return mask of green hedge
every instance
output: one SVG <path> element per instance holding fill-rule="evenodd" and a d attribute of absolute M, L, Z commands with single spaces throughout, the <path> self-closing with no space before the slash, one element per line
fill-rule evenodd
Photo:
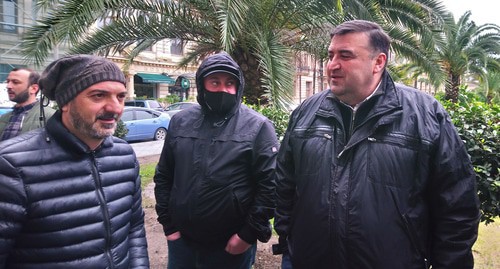
<path fill-rule="evenodd" d="M 282 141 L 283 138 L 287 128 L 290 114 L 289 112 L 273 107 L 269 106 L 262 106 L 246 104 L 249 107 L 262 114 L 272 121 L 274 125 L 279 141 Z"/>
<path fill-rule="evenodd" d="M 126 126 L 122 120 L 121 119 L 117 122 L 117 126 L 114 133 L 114 136 L 121 138 L 123 138 L 127 135 L 128 131 L 128 128 L 127 130 Z"/>
<path fill-rule="evenodd" d="M 448 112 L 462 139 L 465 143 L 477 176 L 478 193 L 481 204 L 481 209 L 482 213 L 481 220 L 487 224 L 493 221 L 494 218 L 500 216 L 500 181 L 499 177 L 500 143 L 500 107 L 496 104 L 488 104 L 480 101 L 480 97 L 472 93 L 460 94 L 458 103 L 452 103 L 446 100 L 441 96 L 436 96 L 440 101 Z"/>

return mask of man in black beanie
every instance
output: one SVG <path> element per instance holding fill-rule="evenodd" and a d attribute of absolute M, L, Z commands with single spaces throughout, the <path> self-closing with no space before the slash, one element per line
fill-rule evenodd
<path fill-rule="evenodd" d="M 46 127 L 18 136 L 0 144 L 0 268 L 149 268 L 147 249 L 144 226 L 144 213 L 141 206 L 141 193 L 138 161 L 131 147 L 122 140 L 112 136 L 123 110 L 126 95 L 125 78 L 118 66 L 105 58 L 87 55 L 72 55 L 52 62 L 44 71 L 39 83 L 43 93 L 50 99 L 57 102 L 59 109 L 48 121 Z"/>
<path fill-rule="evenodd" d="M 156 210 L 168 242 L 168 269 L 190 268 L 237 269 L 248 269 L 252 267 L 257 241 L 266 242 L 271 238 L 271 227 L 269 221 L 274 211 L 274 168 L 279 144 L 273 124 L 269 119 L 241 103 L 245 81 L 242 70 L 229 54 L 221 52 L 204 59 L 196 73 L 199 106 L 192 106 L 175 114 L 170 121 L 170 126 L 158 164 L 154 178 L 155 186 Z"/>

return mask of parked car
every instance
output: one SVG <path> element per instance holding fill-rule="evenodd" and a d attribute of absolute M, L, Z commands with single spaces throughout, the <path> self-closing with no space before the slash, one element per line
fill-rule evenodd
<path fill-rule="evenodd" d="M 0 115 L 4 114 L 8 112 L 12 111 L 12 107 L 8 107 L 0 106 Z"/>
<path fill-rule="evenodd" d="M 121 119 L 124 123 L 128 131 L 127 135 L 123 139 L 127 141 L 152 140 L 163 140 L 165 139 L 170 121 L 170 117 L 168 114 L 155 110 L 146 108 L 134 107 L 125 107 Z"/>
<path fill-rule="evenodd" d="M 164 111 L 164 109 L 162 105 L 156 100 L 152 100 L 148 99 L 146 100 L 133 100 L 125 101 L 125 106 L 128 106 L 141 107 L 153 109 L 160 111 Z"/>
<path fill-rule="evenodd" d="M 194 102 L 178 102 L 167 106 L 165 109 L 165 113 L 169 114 L 171 116 L 183 109 L 193 106 L 198 105 L 198 103 Z"/>

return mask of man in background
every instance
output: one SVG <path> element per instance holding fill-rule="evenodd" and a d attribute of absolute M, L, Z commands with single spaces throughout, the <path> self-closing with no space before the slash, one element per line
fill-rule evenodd
<path fill-rule="evenodd" d="M 36 97 L 39 90 L 38 79 L 39 81 L 40 76 L 36 71 L 26 68 L 14 68 L 9 74 L 6 81 L 9 100 L 16 103 L 12 111 L 4 114 L 0 116 L 0 141 L 6 140 L 22 133 L 27 132 L 42 127 L 45 123 L 46 119 L 50 118 L 55 112 L 51 107 L 43 107 L 43 105 Z"/>

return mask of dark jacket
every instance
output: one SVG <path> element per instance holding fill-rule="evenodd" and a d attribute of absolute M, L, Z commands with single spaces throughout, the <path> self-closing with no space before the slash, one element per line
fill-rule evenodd
<path fill-rule="evenodd" d="M 184 238 L 195 244 L 213 247 L 224 247 L 231 236 L 236 233 L 246 242 L 253 243 L 258 239 L 263 242 L 268 241 L 271 235 L 269 220 L 273 216 L 274 206 L 274 171 L 278 145 L 276 134 L 272 123 L 262 115 L 239 103 L 227 115 L 219 116 L 210 113 L 203 99 L 204 86 L 201 74 L 216 66 L 228 65 L 238 70 L 240 75 L 237 96 L 240 101 L 245 81 L 239 67 L 227 54 L 218 54 L 204 61 L 197 71 L 198 100 L 201 106 L 194 106 L 176 113 L 171 119 L 168 132 L 154 178 L 155 184 L 156 207 L 159 222 L 163 225 L 166 236 L 179 230 Z"/>
<path fill-rule="evenodd" d="M 40 102 L 37 101 L 35 105 L 29 110 L 23 120 L 22 128 L 20 134 L 33 130 L 43 127 L 40 118 Z M 11 114 L 12 116 L 12 111 L 4 114 L 0 116 L 0 138 L 10 120 Z M 55 111 L 49 107 L 43 107 L 44 111 L 45 121 L 46 121 L 53 115 Z"/>
<path fill-rule="evenodd" d="M 51 268 L 149 268 L 147 248 L 144 226 L 144 215 L 141 205 L 141 194 L 138 162 L 131 147 L 123 140 L 113 137 L 106 138 L 99 148 L 92 151 L 82 142 L 74 136 L 61 124 L 61 112 L 57 112 L 47 123 L 47 127 L 15 137 L 0 144 L 0 268 Z"/>
<path fill-rule="evenodd" d="M 395 85 L 388 75 L 384 74 L 383 81 L 374 96 L 361 105 L 355 116 L 339 102 L 328 89 L 308 99 L 294 111 L 278 157 L 277 172 L 277 207 L 275 221 L 275 228 L 281 238 L 287 238 L 294 269 L 307 268 L 406 268 L 427 268 L 432 264 L 433 268 L 473 268 L 471 248 L 476 239 L 479 216 L 479 207 L 475 184 L 475 175 L 466 151 L 462 142 L 443 107 L 432 97 L 416 90 L 402 85 Z"/>

